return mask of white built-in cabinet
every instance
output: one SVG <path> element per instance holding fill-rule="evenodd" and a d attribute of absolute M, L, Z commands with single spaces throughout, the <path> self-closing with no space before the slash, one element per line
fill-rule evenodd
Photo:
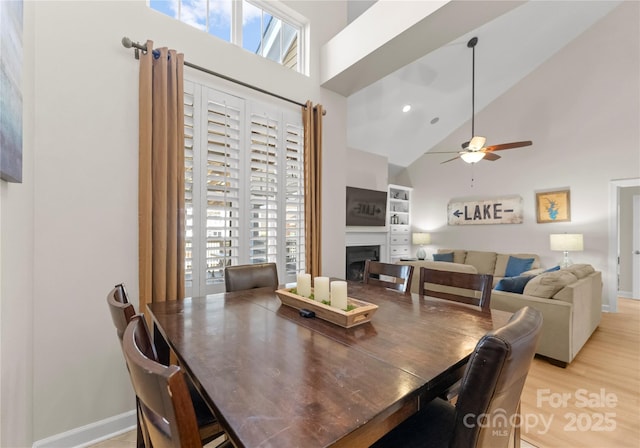
<path fill-rule="evenodd" d="M 388 187 L 388 201 L 387 219 L 389 227 L 389 259 L 392 264 L 402 259 L 411 257 L 411 231 L 410 222 L 411 202 L 412 188 L 408 187 L 390 184 Z"/>

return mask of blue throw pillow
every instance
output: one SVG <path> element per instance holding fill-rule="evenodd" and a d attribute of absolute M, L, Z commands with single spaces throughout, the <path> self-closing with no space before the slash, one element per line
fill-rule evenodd
<path fill-rule="evenodd" d="M 515 277 L 530 269 L 534 261 L 534 258 L 519 258 L 510 256 L 507 264 L 505 273 L 505 277 Z"/>
<path fill-rule="evenodd" d="M 560 266 L 554 266 L 554 267 L 547 269 L 543 272 L 547 273 L 545 272 L 551 272 L 560 270 Z"/>
<path fill-rule="evenodd" d="M 499 281 L 494 289 L 500 291 L 510 292 L 515 293 L 522 294 L 524 289 L 526 285 L 534 276 L 517 276 L 515 277 L 505 277 Z"/>
<path fill-rule="evenodd" d="M 434 261 L 453 262 L 454 258 L 454 254 L 455 253 L 452 252 L 448 253 L 439 253 L 433 254 L 433 259 Z"/>

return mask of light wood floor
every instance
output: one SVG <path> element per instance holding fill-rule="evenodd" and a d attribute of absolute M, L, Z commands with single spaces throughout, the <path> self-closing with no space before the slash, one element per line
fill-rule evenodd
<path fill-rule="evenodd" d="M 522 416 L 524 420 L 521 435 L 522 439 L 539 448 L 564 447 L 602 448 L 615 447 L 640 447 L 640 300 L 619 299 L 619 313 L 603 313 L 601 324 L 570 365 L 565 369 L 554 366 L 541 359 L 534 359 L 522 396 Z M 549 428 L 545 430 L 544 422 L 551 422 Z"/>
<path fill-rule="evenodd" d="M 571 364 L 565 369 L 554 366 L 541 359 L 534 359 L 522 396 L 522 406 L 523 426 L 521 432 L 522 448 L 567 448 L 571 447 L 594 448 L 607 448 L 640 447 L 640 300 L 618 299 L 619 313 L 603 313 L 601 324 Z M 135 430 L 92 446 L 92 448 L 135 448 Z M 617 402 L 613 405 L 614 397 Z"/>

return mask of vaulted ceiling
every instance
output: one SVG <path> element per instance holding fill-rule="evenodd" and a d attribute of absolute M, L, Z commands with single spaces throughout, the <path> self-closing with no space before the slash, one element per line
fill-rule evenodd
<path fill-rule="evenodd" d="M 507 12 L 431 51 L 408 64 L 352 93 L 347 85 L 341 86 L 338 79 L 333 86 L 348 92 L 348 147 L 386 156 L 391 165 L 406 167 L 463 125 L 468 125 L 471 138 L 471 109 L 472 52 L 467 46 L 468 39 L 477 35 L 475 79 L 475 109 L 477 113 L 512 87 L 618 5 L 620 1 L 530 1 L 517 5 Z M 401 111 L 404 105 L 412 106 L 409 112 Z M 482 135 L 482 130 L 476 127 L 476 134 Z M 505 143 L 488 141 L 487 144 Z M 455 152 L 461 148 L 450 148 Z M 528 140 L 524 134 L 521 140 Z"/>

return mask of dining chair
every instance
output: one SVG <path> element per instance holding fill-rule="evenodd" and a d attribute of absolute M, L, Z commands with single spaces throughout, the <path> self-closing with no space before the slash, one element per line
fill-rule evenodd
<path fill-rule="evenodd" d="M 374 444 L 371 448 L 415 448 L 419 447 L 480 448 L 506 448 L 512 438 L 519 442 L 519 425 L 514 424 L 518 418 L 517 413 L 524 384 L 534 356 L 542 325 L 542 314 L 533 308 L 525 307 L 516 312 L 505 326 L 484 335 L 477 344 L 469 360 L 463 377 L 459 396 L 455 406 L 439 397 L 427 403 L 419 412 L 410 417 Z"/>
<path fill-rule="evenodd" d="M 146 354 L 151 344 L 149 333 L 143 315 L 137 314 L 132 318 L 125 331 L 122 343 L 123 351 L 129 371 L 133 387 L 139 404 L 139 408 L 150 445 L 156 448 L 190 448 L 201 447 L 208 442 L 202 439 L 198 422 L 185 376 L 181 367 L 174 365 L 165 366 Z M 226 440 L 221 446 L 232 446 Z"/>
<path fill-rule="evenodd" d="M 197 419 L 199 431 L 202 443 L 206 444 L 224 435 L 223 429 L 195 386 L 187 375 L 186 380 L 188 389 Z M 124 284 L 118 284 L 107 294 L 107 302 L 120 343 L 122 344 L 125 330 L 136 314 L 133 304 L 128 302 L 128 298 Z M 140 338 L 139 343 L 143 354 L 148 358 L 159 362 L 156 348 L 151 338 L 148 334 L 146 338 Z M 138 401 L 136 398 L 136 404 L 138 416 L 137 435 L 137 447 L 141 448 L 150 444 L 145 440 L 148 436 L 142 420 Z"/>
<path fill-rule="evenodd" d="M 488 312 L 490 309 L 490 305 L 493 277 L 491 274 L 477 274 L 439 270 L 422 267 L 420 269 L 419 294 L 473 305 L 479 306 L 482 311 Z"/>
<path fill-rule="evenodd" d="M 231 266 L 225 267 L 225 283 L 226 291 L 230 292 L 270 286 L 276 289 L 279 283 L 278 278 L 277 268 L 275 263 L 261 263 L 259 264 L 251 264 Z"/>
<path fill-rule="evenodd" d="M 410 288 L 414 267 L 410 265 L 401 265 L 385 263 L 366 259 L 363 277 L 363 283 L 383 287 L 401 292 L 407 295 L 410 295 Z"/>

